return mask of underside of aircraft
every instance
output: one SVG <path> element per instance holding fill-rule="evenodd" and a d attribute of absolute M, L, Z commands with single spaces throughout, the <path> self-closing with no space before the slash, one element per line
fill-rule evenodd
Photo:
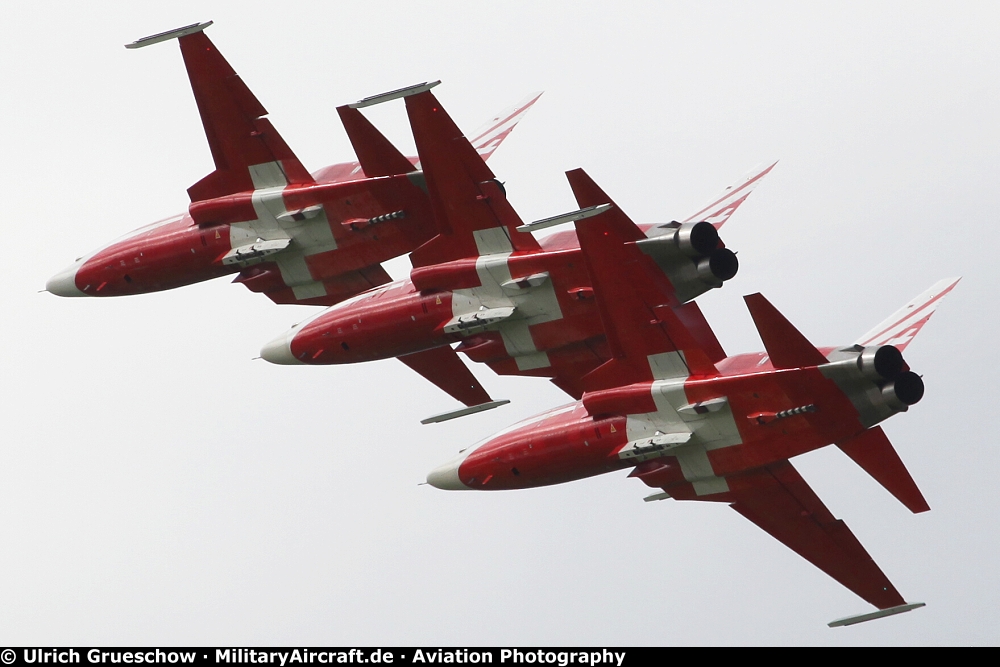
<path fill-rule="evenodd" d="M 921 401 L 925 384 L 902 354 L 960 278 L 940 280 L 851 344 L 817 348 L 760 293 L 743 297 L 765 350 L 727 355 L 696 300 L 730 280 L 741 266 L 719 231 L 776 163 L 755 169 L 685 219 L 638 224 L 581 168 L 565 172 L 579 209 L 525 224 L 487 160 L 539 98 L 540 92 L 499 113 L 468 139 L 431 91 L 439 82 L 422 83 L 339 106 L 337 111 L 357 158 L 309 172 L 271 124 L 266 110 L 204 32 L 210 21 L 136 40 L 129 50 L 177 40 L 216 168 L 189 187 L 187 211 L 146 226 L 82 258 L 49 280 L 46 290 L 60 296 L 119 296 L 161 291 L 226 275 L 277 304 L 311 304 L 325 308 L 265 345 L 260 356 L 275 364 L 325 366 L 395 357 L 464 405 L 423 420 L 430 424 L 466 416 L 510 402 L 492 398 L 458 353 L 498 374 L 547 378 L 573 399 L 485 439 L 427 474 L 429 485 L 444 490 L 510 490 L 560 484 L 622 469 L 656 491 L 644 499 L 723 502 L 876 608 L 829 624 L 843 626 L 910 611 L 924 604 L 906 601 L 843 521 L 836 519 L 791 463 L 793 457 L 834 444 L 914 514 L 931 508 L 879 424 Z M 405 157 L 363 114 L 367 107 L 402 100 L 419 155 Z M 408 254 L 412 269 L 406 279 L 392 282 L 382 262 Z M 536 232 L 571 222 L 575 227 L 537 239 Z"/>

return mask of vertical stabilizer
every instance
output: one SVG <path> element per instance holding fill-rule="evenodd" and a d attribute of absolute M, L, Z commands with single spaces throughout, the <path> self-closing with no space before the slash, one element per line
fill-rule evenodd
<path fill-rule="evenodd" d="M 512 131 L 528 111 L 541 96 L 543 92 L 536 92 L 511 107 L 505 109 L 497 114 L 489 121 L 471 135 L 470 142 L 482 159 L 487 160 Z"/>
<path fill-rule="evenodd" d="M 962 278 L 946 278 L 936 283 L 927 290 L 913 299 L 877 326 L 858 339 L 857 344 L 866 347 L 871 346 L 892 345 L 901 351 L 905 348 L 927 322 L 942 300 L 957 284 Z"/>
<path fill-rule="evenodd" d="M 776 165 L 776 161 L 763 169 L 758 167 L 752 170 L 740 181 L 733 185 L 726 188 L 726 190 L 698 211 L 681 222 L 691 222 L 706 221 L 712 224 L 718 229 L 724 225 L 740 205 L 744 202 L 759 183 Z"/>

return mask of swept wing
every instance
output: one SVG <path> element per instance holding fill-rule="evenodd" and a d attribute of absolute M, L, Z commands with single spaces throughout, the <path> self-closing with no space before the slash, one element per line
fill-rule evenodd
<path fill-rule="evenodd" d="M 414 268 L 466 258 L 522 250 L 541 250 L 531 233 L 517 232 L 522 222 L 507 200 L 503 188 L 480 154 L 464 136 L 432 93 L 428 91 L 406 97 L 405 103 L 435 217 L 439 227 L 439 234 L 410 254 Z"/>

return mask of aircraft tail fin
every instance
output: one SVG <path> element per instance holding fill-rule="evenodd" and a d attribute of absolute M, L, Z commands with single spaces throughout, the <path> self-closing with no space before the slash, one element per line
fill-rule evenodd
<path fill-rule="evenodd" d="M 178 40 L 215 165 L 216 170 L 189 188 L 189 196 L 193 202 L 259 188 L 313 182 L 312 178 L 267 118 L 267 111 L 205 34 L 201 30 L 180 35 Z"/>
<path fill-rule="evenodd" d="M 471 135 L 470 143 L 485 162 L 512 131 L 533 105 L 541 96 L 543 92 L 535 92 L 511 107 L 507 108 L 500 112 Z"/>
<path fill-rule="evenodd" d="M 516 231 L 523 223 L 507 199 L 502 185 L 430 91 L 405 96 L 405 105 L 440 233 L 411 254 L 411 263 L 416 267 L 470 257 L 521 250 L 541 250 L 532 234 Z"/>
<path fill-rule="evenodd" d="M 717 229 L 724 225 L 740 205 L 744 202 L 763 177 L 767 175 L 776 165 L 777 161 L 764 168 L 758 167 L 752 170 L 743 178 L 735 184 L 726 188 L 722 193 L 698 211 L 681 222 L 694 222 L 707 221 L 714 225 Z"/>
<path fill-rule="evenodd" d="M 880 427 L 875 426 L 844 442 L 837 443 L 838 447 L 913 513 L 921 513 L 930 509 L 919 489 L 889 440 Z"/>
<path fill-rule="evenodd" d="M 746 303 L 773 366 L 777 369 L 782 369 L 821 365 L 827 363 L 825 356 L 814 346 L 766 299 L 759 293 L 743 297 Z"/>
<path fill-rule="evenodd" d="M 366 177 L 389 176 L 408 173 L 417 169 L 357 108 L 348 105 L 336 108 Z"/>
<path fill-rule="evenodd" d="M 856 344 L 866 347 L 871 346 L 892 345 L 901 351 L 905 348 L 927 322 L 942 300 L 957 284 L 961 277 L 942 279 L 913 299 L 878 325 L 858 339 Z"/>

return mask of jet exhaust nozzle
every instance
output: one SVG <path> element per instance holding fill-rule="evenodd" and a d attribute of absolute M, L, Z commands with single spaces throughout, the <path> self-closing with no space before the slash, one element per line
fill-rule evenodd
<path fill-rule="evenodd" d="M 697 275 L 704 283 L 717 287 L 734 277 L 738 271 L 739 263 L 736 254 L 727 248 L 717 248 L 709 256 L 702 259 L 697 263 Z"/>
<path fill-rule="evenodd" d="M 908 407 L 920 401 L 924 393 L 924 385 L 921 377 L 909 370 L 901 373 L 882 387 L 882 395 L 888 405 L 896 411 L 906 411 Z"/>
<path fill-rule="evenodd" d="M 876 382 L 895 379 L 903 370 L 905 364 L 901 352 L 893 345 L 884 345 L 879 347 L 866 348 L 859 356 L 857 360 L 858 367 L 866 377 Z"/>
<path fill-rule="evenodd" d="M 678 247 L 684 254 L 694 258 L 707 256 L 718 247 L 720 241 L 717 229 L 710 223 L 702 221 L 697 223 L 683 223 L 676 231 L 674 235 L 674 241 Z"/>

